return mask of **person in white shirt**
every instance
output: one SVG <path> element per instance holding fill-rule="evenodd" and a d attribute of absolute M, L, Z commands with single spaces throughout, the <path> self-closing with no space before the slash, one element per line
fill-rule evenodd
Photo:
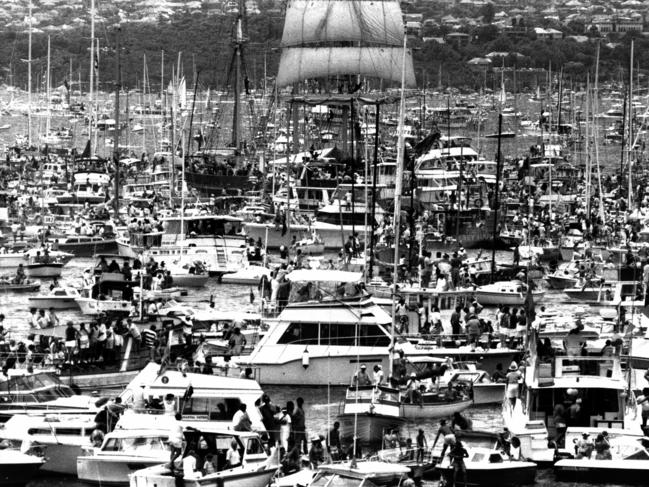
<path fill-rule="evenodd" d="M 384 373 L 382 369 L 382 366 L 377 364 L 373 368 L 373 385 L 376 387 L 383 384 L 384 378 Z"/>
<path fill-rule="evenodd" d="M 181 416 L 179 413 L 175 415 L 175 424 L 170 428 L 168 440 L 169 444 L 171 448 L 170 455 L 170 467 L 172 471 L 172 475 L 175 468 L 175 462 L 177 458 L 181 455 L 184 442 L 184 430 L 182 425 L 180 422 Z"/>
<path fill-rule="evenodd" d="M 201 472 L 197 468 L 197 460 L 195 452 L 192 450 L 190 450 L 183 460 L 183 479 L 189 479 L 196 478 L 201 476 Z"/>
<path fill-rule="evenodd" d="M 241 456 L 239 452 L 238 444 L 236 440 L 232 440 L 231 445 L 226 454 L 226 468 L 234 468 L 241 465 Z"/>

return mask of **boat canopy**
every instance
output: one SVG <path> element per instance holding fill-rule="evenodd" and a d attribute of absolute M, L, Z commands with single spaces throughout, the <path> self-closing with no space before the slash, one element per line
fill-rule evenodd
<path fill-rule="evenodd" d="M 356 283 L 362 281 L 362 273 L 336 270 L 301 269 L 290 272 L 286 277 L 292 282 L 325 282 L 348 283 Z"/>

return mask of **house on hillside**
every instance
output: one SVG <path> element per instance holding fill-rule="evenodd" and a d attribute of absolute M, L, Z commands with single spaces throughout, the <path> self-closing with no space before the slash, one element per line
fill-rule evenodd
<path fill-rule="evenodd" d="M 536 27 L 534 29 L 537 39 L 542 40 L 557 40 L 563 38 L 563 33 L 558 30 L 550 28 L 545 29 L 545 28 Z"/>

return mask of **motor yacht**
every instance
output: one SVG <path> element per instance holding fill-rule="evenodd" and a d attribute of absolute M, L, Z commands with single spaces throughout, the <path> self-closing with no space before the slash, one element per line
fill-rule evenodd
<path fill-rule="evenodd" d="M 183 484 L 187 487 L 197 487 L 207 485 L 217 485 L 225 487 L 245 486 L 250 487 L 266 487 L 277 471 L 279 459 L 277 454 L 269 456 L 264 449 L 257 432 L 239 432 L 224 428 L 219 425 L 205 424 L 198 430 L 186 430 L 184 451 L 175 468 L 180 468 L 180 464 L 185 465 L 183 459 L 193 451 L 196 455 L 196 470 L 192 472 L 183 471 Z M 171 470 L 169 463 L 138 470 L 130 475 L 129 486 L 134 487 L 176 487 L 178 479 Z M 236 443 L 242 460 L 239 465 L 231 466 L 226 463 L 226 455 L 233 442 Z M 214 473 L 206 473 L 204 466 L 211 458 Z M 207 449 L 199 447 L 202 442 Z"/>

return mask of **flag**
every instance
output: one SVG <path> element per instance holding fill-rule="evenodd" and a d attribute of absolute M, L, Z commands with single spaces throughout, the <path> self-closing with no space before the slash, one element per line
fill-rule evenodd
<path fill-rule="evenodd" d="M 251 287 L 249 295 L 250 300 L 250 304 L 254 304 L 255 299 L 255 295 Z"/>
<path fill-rule="evenodd" d="M 70 85 L 67 79 L 65 79 L 64 82 L 65 89 L 69 92 L 70 90 Z"/>
<path fill-rule="evenodd" d="M 96 46 L 96 51 L 94 61 L 94 67 L 95 71 L 98 71 L 99 67 L 99 59 L 100 55 L 99 44 L 97 41 Z"/>

